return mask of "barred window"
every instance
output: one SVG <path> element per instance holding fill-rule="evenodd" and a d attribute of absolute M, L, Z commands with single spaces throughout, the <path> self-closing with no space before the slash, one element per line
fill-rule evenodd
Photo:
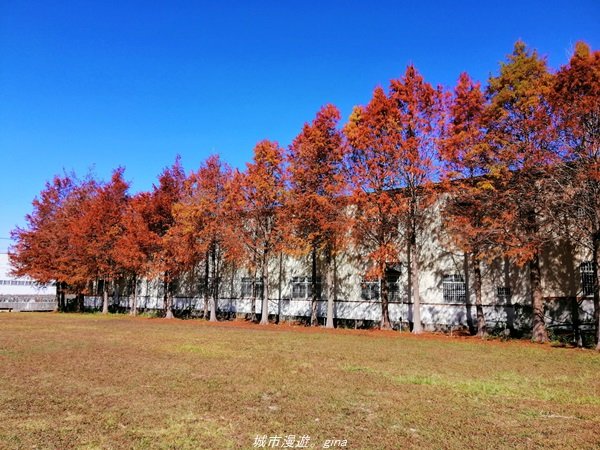
<path fill-rule="evenodd" d="M 466 288 L 464 279 L 462 275 L 458 274 L 453 274 L 449 275 L 444 275 L 443 280 L 443 297 L 444 301 L 448 302 L 457 303 L 461 303 L 465 302 L 466 298 Z"/>
<path fill-rule="evenodd" d="M 366 280 L 361 282 L 361 298 L 364 300 L 377 300 L 380 296 L 379 281 Z M 387 279 L 388 289 L 388 301 L 398 301 L 400 298 L 400 287 L 397 280 L 391 280 Z"/>
<path fill-rule="evenodd" d="M 304 299 L 312 297 L 312 277 L 297 276 L 292 278 L 292 298 L 297 299 Z M 316 277 L 317 296 L 320 296 L 321 292 L 321 281 L 320 277 Z"/>
<path fill-rule="evenodd" d="M 379 281 L 367 280 L 363 280 L 361 283 L 361 298 L 364 300 L 375 300 L 379 298 Z"/>
<path fill-rule="evenodd" d="M 506 302 L 510 301 L 511 297 L 511 291 L 510 287 L 504 286 L 497 286 L 497 299 L 502 302 Z"/>
<path fill-rule="evenodd" d="M 581 281 L 582 289 L 582 293 L 586 296 L 593 295 L 594 291 L 594 265 L 593 261 L 587 261 L 581 263 L 580 268 Z"/>
<path fill-rule="evenodd" d="M 400 282 L 401 278 L 401 264 L 397 263 L 392 266 L 387 268 L 386 273 L 386 279 L 390 301 L 401 301 L 401 286 Z"/>
<path fill-rule="evenodd" d="M 44 287 L 48 285 L 44 284 L 38 283 L 37 282 L 29 280 L 16 280 L 12 279 L 14 280 L 0 280 L 0 285 L 19 286 L 29 286 Z"/>
<path fill-rule="evenodd" d="M 263 288 L 263 283 L 262 278 L 258 278 L 244 277 L 241 282 L 241 298 L 258 298 L 262 296 Z"/>
<path fill-rule="evenodd" d="M 387 280 L 388 292 L 389 300 L 392 301 L 398 301 L 400 298 L 400 286 L 397 278 L 388 277 Z"/>
<path fill-rule="evenodd" d="M 305 278 L 303 277 L 293 277 L 292 280 L 292 298 L 305 298 L 306 296 L 306 287 Z"/>
<path fill-rule="evenodd" d="M 386 271 L 386 277 L 385 282 L 387 283 L 388 295 L 388 301 L 400 301 L 400 273 L 399 264 L 397 264 L 392 268 L 388 268 Z M 361 298 L 364 300 L 376 300 L 380 298 L 380 284 L 379 280 L 365 279 L 361 283 Z"/>

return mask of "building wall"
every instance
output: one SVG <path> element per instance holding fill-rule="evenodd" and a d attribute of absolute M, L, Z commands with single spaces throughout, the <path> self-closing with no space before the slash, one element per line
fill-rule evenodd
<path fill-rule="evenodd" d="M 461 275 L 468 284 L 465 256 L 457 251 L 449 251 L 444 239 L 430 235 L 423 248 L 420 283 L 422 321 L 426 329 L 445 329 L 461 327 L 474 327 L 476 323 L 475 294 L 467 288 L 463 301 L 445 299 L 443 285 L 444 275 Z M 482 299 L 484 315 L 489 328 L 498 330 L 509 329 L 527 331 L 531 325 L 531 308 L 528 270 L 501 259 L 488 264 L 482 262 Z M 546 324 L 551 327 L 567 327 L 571 326 L 574 307 L 578 311 L 580 322 L 592 326 L 593 302 L 591 297 L 575 296 L 581 294 L 577 271 L 569 275 L 556 271 L 550 276 L 546 275 L 552 268 L 550 256 L 543 255 L 544 294 L 547 298 L 546 307 Z M 337 265 L 338 295 L 334 307 L 334 318 L 379 323 L 381 319 L 381 304 L 379 299 L 364 300 L 361 295 L 361 283 L 366 269 L 365 264 L 354 252 L 338 257 Z M 293 298 L 293 278 L 310 276 L 310 259 L 282 256 L 271 258 L 269 289 L 270 290 L 269 313 L 284 318 L 305 318 L 310 316 L 311 301 L 308 294 L 303 299 Z M 230 268 L 224 271 L 220 285 L 218 308 L 222 313 L 249 314 L 252 310 L 252 298 L 242 296 L 242 279 L 252 275 L 243 269 Z M 408 286 L 407 260 L 400 258 L 399 295 L 390 301 L 389 308 L 390 319 L 396 328 L 406 328 L 412 320 L 412 306 Z M 204 304 L 201 288 L 203 281 L 200 269 L 197 274 L 188 275 L 181 285 L 175 299 L 175 308 L 202 311 Z M 163 309 L 162 284 L 158 281 L 142 280 L 138 285 L 138 305 L 143 309 Z M 328 291 L 323 273 L 322 298 L 318 305 L 318 316 L 326 318 Z M 101 308 L 101 298 L 89 297 L 85 301 L 88 307 Z M 510 289 L 510 296 L 502 297 L 498 295 L 498 287 Z M 128 307 L 129 297 L 118 299 L 119 306 Z M 253 310 L 260 314 L 262 302 L 257 298 Z M 323 261 L 319 261 L 319 272 L 324 269 Z"/>
<path fill-rule="evenodd" d="M 0 310 L 31 311 L 39 311 L 54 310 L 56 306 L 55 289 L 52 285 L 40 285 L 27 278 L 19 278 L 13 277 L 10 273 L 10 265 L 7 253 L 0 253 Z"/>
<path fill-rule="evenodd" d="M 471 281 L 464 255 L 453 246 L 450 237 L 444 234 L 438 207 L 433 209 L 421 238 L 419 255 L 421 270 L 419 282 L 422 321 L 426 328 L 473 327 L 476 321 L 475 295 L 469 288 Z M 579 270 L 581 262 L 590 258 L 558 238 L 541 257 L 543 294 L 546 298 L 546 321 L 549 326 L 570 326 L 575 312 L 584 324 L 591 325 L 593 310 L 592 297 L 583 295 Z M 490 328 L 526 330 L 531 326 L 531 306 L 528 269 L 500 259 L 490 263 L 482 262 L 482 300 L 485 317 Z M 361 294 L 361 286 L 369 263 L 360 257 L 365 251 L 354 249 L 337 257 L 337 280 L 338 292 L 333 314 L 338 319 L 379 322 L 381 318 L 381 304 L 379 299 L 365 299 Z M 310 316 L 310 299 L 308 295 L 301 299 L 293 296 L 293 277 L 309 277 L 311 264 L 309 257 L 295 257 L 275 255 L 270 262 L 269 313 L 297 318 Z M 17 280 L 9 275 L 8 259 L 5 253 L 0 255 L 0 303 L 54 302 L 54 286 L 38 286 L 26 279 Z M 249 314 L 253 308 L 251 298 L 242 296 L 242 278 L 253 276 L 242 268 L 226 267 L 221 276 L 218 307 L 221 312 L 237 314 Z M 412 320 L 413 307 L 410 295 L 406 254 L 402 252 L 395 265 L 399 272 L 398 293 L 390 302 L 389 311 L 391 322 L 397 327 L 406 327 Z M 179 286 L 175 302 L 176 309 L 203 310 L 202 267 L 184 277 Z M 138 305 L 143 309 L 163 309 L 162 284 L 159 280 L 139 280 L 138 285 Z M 444 280 L 446 276 L 462 277 L 466 283 L 465 295 L 461 299 L 444 297 Z M 126 308 L 129 302 L 127 288 L 122 285 L 113 301 Z M 322 299 L 326 299 L 328 290 L 326 286 L 323 261 L 319 261 L 319 272 L 322 278 Z M 84 301 L 88 308 L 101 308 L 101 298 L 90 296 Z M 320 318 L 326 316 L 326 301 L 321 301 L 318 310 Z M 253 306 L 258 314 L 262 308 L 258 298 Z M 499 288 L 511 291 L 509 296 L 499 295 Z"/>

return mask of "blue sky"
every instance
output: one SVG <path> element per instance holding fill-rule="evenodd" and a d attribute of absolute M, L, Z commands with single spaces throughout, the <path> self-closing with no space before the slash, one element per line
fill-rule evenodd
<path fill-rule="evenodd" d="M 91 167 L 98 177 L 106 179 L 113 168 L 123 165 L 134 192 L 150 188 L 157 174 L 179 154 L 187 170 L 195 169 L 209 154 L 218 153 L 231 165 L 241 167 L 250 160 L 254 144 L 265 137 L 287 145 L 323 103 L 335 103 L 347 119 L 353 105 L 367 103 L 373 88 L 401 75 L 408 63 L 414 63 L 430 83 L 452 86 L 461 71 L 467 71 L 475 78 L 485 82 L 519 37 L 546 57 L 553 68 L 566 62 L 576 41 L 582 39 L 597 49 L 600 43 L 600 3 L 596 1 L 411 2 L 313 1 L 128 2 L 0 0 L 0 152 L 3 170 L 0 176 L 0 251 L 6 248 L 10 228 L 24 223 L 24 215 L 31 210 L 31 201 L 49 178 L 65 169 L 84 174 Z"/>

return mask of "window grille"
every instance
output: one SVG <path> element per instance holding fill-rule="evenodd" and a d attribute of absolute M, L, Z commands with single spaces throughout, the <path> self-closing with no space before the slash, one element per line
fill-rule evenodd
<path fill-rule="evenodd" d="M 370 280 L 366 279 L 361 282 L 361 298 L 364 300 L 376 300 L 380 298 L 380 287 L 379 280 Z M 400 301 L 400 285 L 399 280 L 400 278 L 398 273 L 387 274 L 386 280 L 388 291 L 388 301 Z"/>
<path fill-rule="evenodd" d="M 510 301 L 511 297 L 511 291 L 510 287 L 504 286 L 498 286 L 497 289 L 497 296 L 498 300 L 502 302 L 506 302 Z"/>
<path fill-rule="evenodd" d="M 304 281 L 304 277 L 293 277 L 292 280 L 292 298 L 305 298 L 306 296 L 306 285 Z"/>
<path fill-rule="evenodd" d="M 297 299 L 306 299 L 312 297 L 312 277 L 297 276 L 292 278 L 292 298 Z M 321 281 L 320 277 L 317 277 L 316 282 L 317 292 L 317 296 L 320 296 L 321 290 Z"/>
<path fill-rule="evenodd" d="M 258 278 L 244 277 L 241 282 L 241 298 L 258 298 L 262 297 L 263 289 L 263 283 L 262 278 Z"/>
<path fill-rule="evenodd" d="M 400 286 L 397 278 L 389 278 L 389 276 L 387 280 L 388 290 L 388 295 L 389 301 L 398 301 L 400 298 Z"/>
<path fill-rule="evenodd" d="M 588 296 L 593 295 L 594 291 L 594 265 L 593 261 L 587 261 L 581 263 L 580 268 L 582 291 L 583 295 Z"/>
<path fill-rule="evenodd" d="M 379 281 L 363 280 L 361 283 L 361 298 L 364 300 L 377 300 L 379 297 Z"/>
<path fill-rule="evenodd" d="M 465 284 L 464 279 L 461 274 L 453 274 L 451 275 L 445 275 L 443 278 L 443 297 L 444 301 L 448 302 L 457 303 L 464 303 L 466 300 L 466 288 Z"/>
<path fill-rule="evenodd" d="M 0 285 L 17 286 L 27 286 L 46 287 L 47 285 L 48 284 L 38 283 L 34 281 L 26 280 L 0 280 Z"/>

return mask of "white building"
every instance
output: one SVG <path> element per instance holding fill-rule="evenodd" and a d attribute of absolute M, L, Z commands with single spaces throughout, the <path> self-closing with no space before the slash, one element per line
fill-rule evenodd
<path fill-rule="evenodd" d="M 452 249 L 451 241 L 443 235 L 440 218 L 433 217 L 421 243 L 419 287 L 422 323 L 426 329 L 445 329 L 476 326 L 475 295 L 469 288 L 471 284 L 464 255 Z M 571 246 L 557 240 L 556 245 L 548 249 L 541 259 L 543 293 L 546 307 L 546 323 L 549 327 L 569 328 L 576 322 L 588 328 L 593 327 L 592 265 L 588 258 L 575 252 Z M 498 259 L 492 264 L 482 264 L 482 302 L 488 329 L 526 331 L 531 327 L 531 301 L 528 270 Z M 334 307 L 334 316 L 338 322 L 347 321 L 347 325 L 366 325 L 379 323 L 381 318 L 380 288 L 379 282 L 363 278 L 365 262 L 350 251 L 337 259 L 337 300 Z M 269 313 L 284 319 L 309 317 L 311 308 L 310 258 L 294 258 L 282 255 L 273 255 L 270 265 L 269 293 Z M 7 253 L 0 253 L 0 309 L 29 310 L 55 310 L 55 287 L 38 285 L 30 279 L 10 277 Z M 220 276 L 218 309 L 222 313 L 234 315 L 249 314 L 252 309 L 253 289 L 256 297 L 254 311 L 260 314 L 261 308 L 260 296 L 262 280 L 242 269 L 229 267 L 224 269 Z M 389 315 L 394 327 L 406 329 L 412 320 L 413 306 L 410 296 L 406 258 L 392 264 L 387 279 L 390 294 Z M 178 288 L 174 303 L 175 309 L 197 311 L 203 308 L 202 269 L 185 276 Z M 159 281 L 140 280 L 137 285 L 138 303 L 141 309 L 154 310 L 163 308 L 162 285 Z M 125 282 L 110 301 L 124 309 L 128 306 L 131 289 Z M 324 320 L 327 308 L 326 302 L 327 286 L 319 281 L 322 297 L 318 309 L 320 318 Z M 100 308 L 102 303 L 98 296 L 90 296 L 85 299 L 86 308 Z M 319 270 L 321 277 L 325 280 L 325 274 Z"/>
<path fill-rule="evenodd" d="M 421 245 L 421 270 L 419 284 L 422 323 L 426 329 L 476 328 L 475 295 L 469 290 L 470 283 L 465 256 L 458 252 L 449 251 L 451 245 L 432 231 Z M 557 242 L 556 248 L 550 248 L 541 261 L 543 291 L 546 309 L 546 323 L 549 328 L 571 328 L 576 321 L 588 329 L 593 327 L 593 306 L 591 272 L 591 262 L 566 251 L 569 247 Z M 532 311 L 528 269 L 518 267 L 503 259 L 490 264 L 482 264 L 482 303 L 488 329 L 500 331 L 507 330 L 529 332 L 531 325 Z M 334 317 L 350 326 L 356 322 L 359 326 L 379 323 L 381 319 L 380 282 L 363 278 L 364 262 L 350 252 L 337 259 L 337 300 L 334 306 Z M 311 266 L 309 257 L 297 258 L 274 254 L 270 264 L 269 293 L 269 313 L 283 320 L 311 317 Z M 255 278 L 244 269 L 225 268 L 220 276 L 218 310 L 222 313 L 240 315 L 261 311 L 262 278 Z M 402 259 L 391 266 L 387 278 L 389 289 L 389 315 L 394 327 L 406 329 L 412 320 L 413 305 L 409 296 L 407 261 Z M 202 270 L 185 276 L 178 288 L 174 303 L 175 309 L 195 311 L 202 310 L 204 303 L 202 293 Z M 138 304 L 142 309 L 163 309 L 162 283 L 143 280 L 137 284 Z M 323 322 L 327 312 L 327 287 L 318 279 L 322 299 L 318 306 L 319 316 Z M 130 291 L 124 289 L 117 296 L 116 303 L 125 309 L 128 305 Z M 102 305 L 99 297 L 88 297 L 85 305 L 96 309 Z M 319 271 L 324 281 L 325 274 Z"/>
<path fill-rule="evenodd" d="M 52 284 L 46 285 L 41 285 L 28 278 L 16 278 L 11 275 L 8 253 L 0 253 L 0 310 L 29 311 L 50 311 L 55 309 L 56 305 L 55 292 L 55 288 Z"/>

